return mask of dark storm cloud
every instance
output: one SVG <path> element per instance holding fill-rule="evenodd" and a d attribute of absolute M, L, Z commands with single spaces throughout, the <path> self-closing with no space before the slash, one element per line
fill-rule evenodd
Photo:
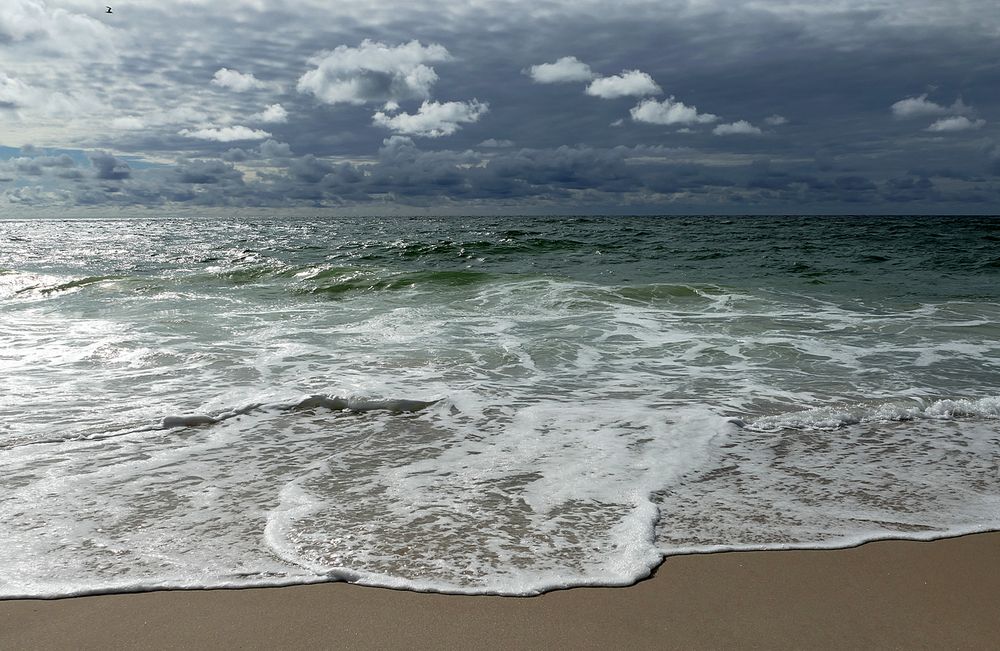
<path fill-rule="evenodd" d="M 334 170 L 334 165 L 328 162 L 318 159 L 310 153 L 303 157 L 293 160 L 289 168 L 290 173 L 294 179 L 308 184 L 318 183 Z"/>
<path fill-rule="evenodd" d="M 233 148 L 228 150 L 221 155 L 222 160 L 229 162 L 242 162 L 247 160 L 250 158 L 250 154 L 245 150 L 241 148 Z"/>
<path fill-rule="evenodd" d="M 331 161 L 313 156 L 264 158 L 260 148 L 248 151 L 242 164 L 251 175 L 222 159 L 187 159 L 172 168 L 141 169 L 114 184 L 95 178 L 90 187 L 78 187 L 73 195 L 80 204 L 224 206 L 378 206 L 390 202 L 402 208 L 462 203 L 471 210 L 516 204 L 542 206 L 601 205 L 601 210 L 661 212 L 656 208 L 667 203 L 683 205 L 686 211 L 773 211 L 775 206 L 795 206 L 795 211 L 847 209 L 861 205 L 904 206 L 909 210 L 916 204 L 963 204 L 968 188 L 979 186 L 969 203 L 979 204 L 993 189 L 984 194 L 982 182 L 949 178 L 947 182 L 960 184 L 949 191 L 939 190 L 929 176 L 899 175 L 878 179 L 860 174 L 824 173 L 815 168 L 806 173 L 801 166 L 762 160 L 739 163 L 722 157 L 708 165 L 691 161 L 694 150 L 649 146 L 602 148 L 579 146 L 548 149 L 423 150 L 407 137 L 388 138 L 375 159 L 367 162 Z M 722 197 L 732 205 L 729 209 L 719 208 Z"/>
<path fill-rule="evenodd" d="M 1000 146 L 991 144 L 987 146 L 986 158 L 987 160 L 987 169 L 989 173 L 1000 177 Z"/>
<path fill-rule="evenodd" d="M 228 181 L 242 184 L 242 175 L 229 163 L 219 160 L 192 160 L 182 162 L 176 167 L 175 171 L 181 183 L 188 184 L 215 184 Z"/>
<path fill-rule="evenodd" d="M 260 145 L 258 149 L 261 157 L 266 159 L 283 158 L 289 158 L 293 156 L 292 150 L 288 144 L 269 139 Z"/>
<path fill-rule="evenodd" d="M 122 180 L 131 177 L 131 170 L 128 164 L 124 161 L 107 152 L 97 152 L 90 155 L 90 160 L 96 171 L 96 178 L 106 180 Z"/>
<path fill-rule="evenodd" d="M 28 180 L 32 183 L 42 182 L 42 177 L 49 177 L 47 184 L 51 184 L 53 178 L 69 180 L 75 180 L 83 177 L 82 173 L 77 167 L 77 161 L 66 153 L 48 155 L 34 146 L 29 145 L 21 148 L 19 152 L 21 156 L 12 157 L 6 160 L 0 160 L 0 174 L 10 181 L 17 179 Z"/>

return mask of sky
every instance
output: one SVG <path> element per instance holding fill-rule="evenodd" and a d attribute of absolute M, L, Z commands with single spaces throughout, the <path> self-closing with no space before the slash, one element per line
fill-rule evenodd
<path fill-rule="evenodd" d="M 73 211 L 136 214 L 213 210 L 350 214 L 733 213 L 993 213 L 1000 198 L 1000 6 L 993 0 L 750 0 L 628 0 L 612 3 L 583 0 L 400 1 L 122 0 L 107 8 L 89 0 L 3 0 L 0 10 L 0 215 Z"/>

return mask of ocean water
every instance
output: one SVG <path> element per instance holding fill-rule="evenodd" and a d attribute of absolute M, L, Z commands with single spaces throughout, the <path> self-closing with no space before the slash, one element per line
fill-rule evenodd
<path fill-rule="evenodd" d="M 339 580 L 407 589 L 524 595 L 574 585 L 624 585 L 646 576 L 666 555 L 710 550 L 848 546 L 876 538 L 933 538 L 1000 527 L 1000 219 L 899 217 L 573 217 L 0 220 L 0 597 L 42 597 L 162 588 L 273 585 Z"/>

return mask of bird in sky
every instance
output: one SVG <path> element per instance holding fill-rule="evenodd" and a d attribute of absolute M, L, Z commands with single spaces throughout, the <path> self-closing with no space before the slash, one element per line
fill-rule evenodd
<path fill-rule="evenodd" d="M 110 6 L 106 6 L 106 13 L 111 14 L 112 12 L 113 14 L 112 9 Z"/>

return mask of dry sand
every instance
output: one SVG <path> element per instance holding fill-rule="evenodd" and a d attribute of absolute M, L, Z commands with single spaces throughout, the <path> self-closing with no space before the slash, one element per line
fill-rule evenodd
<path fill-rule="evenodd" d="M 654 577 L 629 588 L 577 588 L 530 598 L 472 597 L 413 593 L 341 584 L 241 590 L 179 591 L 48 600 L 0 601 L 0 649 L 219 648 L 474 648 L 631 648 L 799 648 L 1000 649 L 1000 532 L 929 542 L 875 542 L 848 550 L 743 552 L 667 558 Z"/>

